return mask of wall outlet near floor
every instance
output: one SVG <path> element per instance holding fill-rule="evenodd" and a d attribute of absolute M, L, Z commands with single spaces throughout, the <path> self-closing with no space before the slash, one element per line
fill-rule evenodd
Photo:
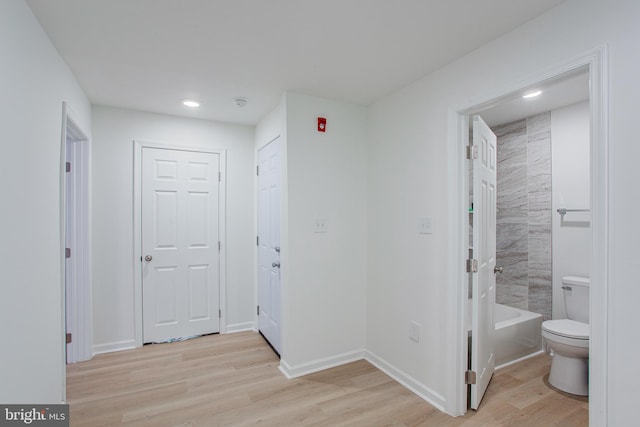
<path fill-rule="evenodd" d="M 417 322 L 411 321 L 409 325 L 409 339 L 414 342 L 419 343 L 420 339 L 420 326 Z"/>

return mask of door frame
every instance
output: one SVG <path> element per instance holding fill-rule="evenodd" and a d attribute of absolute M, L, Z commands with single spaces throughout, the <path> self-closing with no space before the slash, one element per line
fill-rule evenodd
<path fill-rule="evenodd" d="M 218 216 L 219 220 L 219 237 L 221 245 L 219 256 L 219 271 L 220 297 L 219 301 L 221 313 L 220 320 L 220 333 L 227 333 L 226 310 L 226 184 L 226 150 L 187 146 L 144 140 L 133 140 L 134 171 L 133 178 L 133 254 L 134 290 L 134 313 L 135 347 L 143 347 L 143 317 L 142 272 L 142 174 L 142 153 L 144 148 L 150 148 L 207 153 L 219 155 L 221 180 L 219 190 Z"/>
<path fill-rule="evenodd" d="M 68 319 L 73 319 L 73 329 L 79 330 L 73 338 L 75 342 L 77 361 L 88 360 L 93 356 L 92 347 L 92 321 L 91 266 L 90 249 L 91 245 L 90 202 L 91 189 L 90 174 L 90 138 L 88 133 L 81 127 L 76 119 L 77 115 L 66 102 L 62 102 L 60 173 L 60 218 L 61 272 L 61 318 L 63 335 L 60 339 L 62 343 L 63 376 L 62 391 L 63 400 L 66 400 L 66 374 L 67 354 L 66 335 Z M 79 212 L 79 217 L 71 230 L 67 225 L 67 201 L 68 197 L 66 164 L 69 160 L 67 154 L 70 139 L 74 145 L 73 150 L 77 160 L 76 165 L 78 173 L 74 175 L 74 199 Z M 75 253 L 78 260 L 73 266 L 72 271 L 67 271 L 65 251 L 68 232 L 73 240 L 72 253 Z M 71 284 L 73 294 L 80 297 L 73 299 L 73 304 L 67 304 L 67 284 L 66 277 L 69 273 L 74 279 Z"/>
<path fill-rule="evenodd" d="M 590 425 L 606 425 L 608 392 L 607 363 L 608 294 L 611 276 L 609 256 L 610 250 L 609 182 L 608 87 L 608 56 L 607 47 L 602 45 L 548 69 L 511 83 L 491 93 L 460 106 L 450 108 L 448 116 L 448 192 L 451 196 L 448 203 L 450 221 L 448 230 L 452 243 L 449 247 L 448 260 L 449 306 L 454 308 L 454 316 L 449 323 L 448 336 L 456 337 L 450 349 L 447 378 L 453 380 L 448 384 L 450 400 L 447 405 L 447 412 L 453 415 L 463 415 L 467 409 L 467 388 L 464 382 L 464 374 L 467 364 L 467 349 L 466 313 L 468 274 L 465 270 L 465 262 L 468 256 L 468 198 L 469 184 L 467 162 L 465 154 L 469 136 L 469 116 L 477 113 L 508 98 L 514 94 L 582 68 L 588 69 L 591 83 L 589 89 L 590 101 L 591 150 L 590 183 L 592 230 L 591 288 L 590 311 L 590 388 L 589 409 Z"/>
<path fill-rule="evenodd" d="M 89 150 L 88 137 L 69 114 L 65 106 L 65 120 L 64 129 L 65 159 L 64 163 L 71 162 L 73 174 L 72 181 L 68 182 L 69 175 L 63 170 L 65 183 L 72 186 L 71 192 L 65 186 L 64 201 L 65 240 L 71 249 L 72 267 L 68 268 L 65 261 L 65 302 L 71 298 L 65 312 L 66 320 L 66 332 L 70 329 L 73 333 L 71 349 L 67 344 L 67 355 L 66 360 L 70 363 L 88 360 L 93 356 L 92 349 L 92 340 L 90 268 L 90 255 L 89 232 L 90 228 L 89 201 L 90 192 L 89 171 Z M 70 214 L 73 210 L 72 223 L 67 226 Z M 73 203 L 70 209 L 69 202 Z"/>

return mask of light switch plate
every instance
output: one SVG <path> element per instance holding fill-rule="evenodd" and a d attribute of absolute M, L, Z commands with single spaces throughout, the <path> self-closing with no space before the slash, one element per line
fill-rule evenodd
<path fill-rule="evenodd" d="M 414 342 L 419 343 L 420 341 L 420 326 L 417 322 L 411 321 L 409 325 L 409 339 Z"/>

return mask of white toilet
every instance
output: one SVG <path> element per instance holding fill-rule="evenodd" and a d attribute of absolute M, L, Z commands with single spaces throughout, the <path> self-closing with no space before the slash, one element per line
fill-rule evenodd
<path fill-rule="evenodd" d="M 588 396 L 589 337 L 590 330 L 589 323 L 589 278 L 570 276 L 562 278 L 564 301 L 568 318 L 544 321 L 542 325 L 542 334 L 545 351 L 553 357 L 548 382 L 556 388 L 571 394 L 583 396 Z"/>

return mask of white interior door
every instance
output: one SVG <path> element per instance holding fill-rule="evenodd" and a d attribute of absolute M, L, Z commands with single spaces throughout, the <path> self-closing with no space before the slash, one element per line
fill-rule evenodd
<path fill-rule="evenodd" d="M 78 356 L 79 349 L 78 344 L 81 337 L 78 331 L 79 323 L 77 318 L 78 296 L 78 291 L 81 286 L 76 260 L 81 253 L 76 243 L 76 236 L 79 219 L 77 182 L 77 163 L 75 157 L 76 152 L 73 140 L 67 136 L 66 141 L 66 168 L 65 183 L 66 187 L 65 200 L 65 313 L 66 335 L 66 363 L 74 363 L 80 360 Z"/>
<path fill-rule="evenodd" d="M 67 341 L 66 350 L 66 363 L 72 363 L 88 360 L 92 357 L 91 310 L 91 301 L 89 263 L 89 164 L 88 139 L 68 115 L 66 104 L 63 103 L 65 159 L 65 202 L 64 206 L 65 238 L 65 327 Z"/>
<path fill-rule="evenodd" d="M 142 260 L 143 342 L 162 342 L 183 337 L 219 332 L 220 322 L 219 208 L 220 159 L 218 154 L 144 147 L 142 151 L 142 226 Z"/>
<path fill-rule="evenodd" d="M 472 336 L 471 369 L 476 375 L 476 381 L 471 386 L 471 409 L 477 409 L 493 374 L 495 366 L 494 319 L 494 309 L 496 290 L 496 282 L 494 269 L 496 265 L 496 194 L 497 138 L 483 120 L 478 116 L 473 116 L 473 123 L 473 233 L 473 256 L 477 263 L 477 271 L 472 274 Z"/>
<path fill-rule="evenodd" d="M 280 242 L 280 148 L 279 138 L 260 149 L 258 155 L 258 313 L 258 325 L 260 331 L 278 353 L 280 352 Z"/>

